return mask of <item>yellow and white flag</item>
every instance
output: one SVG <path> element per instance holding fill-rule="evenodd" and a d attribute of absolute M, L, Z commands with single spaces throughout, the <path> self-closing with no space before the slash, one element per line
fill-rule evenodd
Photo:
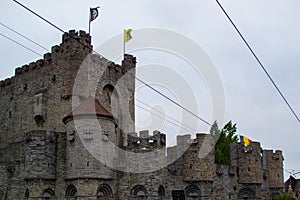
<path fill-rule="evenodd" d="M 128 30 L 124 30 L 124 42 L 126 43 L 132 39 L 132 35 L 131 35 L 133 30 L 131 29 L 126 29 Z"/>

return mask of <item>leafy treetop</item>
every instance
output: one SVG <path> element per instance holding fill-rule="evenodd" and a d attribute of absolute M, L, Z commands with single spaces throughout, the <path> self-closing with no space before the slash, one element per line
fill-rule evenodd
<path fill-rule="evenodd" d="M 230 143 L 237 142 L 238 140 L 238 136 L 236 135 L 237 129 L 236 124 L 232 124 L 232 121 L 229 121 L 224 127 L 221 131 L 218 129 L 217 121 L 216 123 L 215 121 L 210 130 L 210 134 L 211 134 L 215 142 L 215 162 L 216 164 L 229 165 L 231 164 L 230 157 Z"/>

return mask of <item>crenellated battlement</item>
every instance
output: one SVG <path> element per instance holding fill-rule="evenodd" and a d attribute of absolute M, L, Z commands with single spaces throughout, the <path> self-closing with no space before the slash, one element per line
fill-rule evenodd
<path fill-rule="evenodd" d="M 44 67 L 45 65 L 49 65 L 51 62 L 51 55 L 53 54 L 49 53 L 45 53 L 47 54 L 44 54 L 44 59 L 37 60 L 36 62 L 31 62 L 30 64 L 26 64 L 21 67 L 19 67 L 15 69 L 15 77 L 19 76 L 20 75 L 28 73 L 36 69 L 38 69 Z"/>
<path fill-rule="evenodd" d="M 166 146 L 166 135 L 158 131 L 153 131 L 153 135 L 150 135 L 148 130 L 144 130 L 139 132 L 139 136 L 138 137 L 138 133 L 130 133 L 128 136 L 128 146 L 125 148 L 134 152 L 140 152 L 151 151 L 155 149 L 160 149 Z"/>
<path fill-rule="evenodd" d="M 202 150 L 204 150 L 203 146 L 204 147 L 209 149 L 209 150 L 211 149 L 213 145 L 212 142 L 211 137 L 209 134 L 201 133 L 197 133 L 196 136 L 196 138 L 192 138 L 190 134 L 182 135 L 178 135 L 176 139 L 177 143 L 176 143 L 177 145 L 170 147 L 167 148 L 168 152 L 170 152 L 170 154 L 174 154 L 171 152 L 174 152 L 174 149 L 178 149 L 182 151 L 184 151 L 188 149 L 191 145 L 193 146 L 202 147 Z M 177 153 L 177 150 L 176 151 Z M 169 156 L 169 153 L 168 154 Z"/>
<path fill-rule="evenodd" d="M 199 133 L 194 136 L 189 134 L 176 136 L 176 145 L 167 148 L 166 134 L 157 131 L 151 133 L 147 130 L 135 133 L 135 83 L 136 57 L 126 54 L 121 64 L 117 64 L 97 54 L 92 54 L 91 36 L 85 32 L 72 30 L 63 34 L 61 43 L 51 47 L 50 51 L 34 62 L 29 63 L 15 69 L 15 76 L 0 81 L 0 197 L 6 197 L 10 199 L 39 199 L 43 198 L 72 199 L 79 197 L 86 199 L 179 199 L 271 199 L 282 190 L 283 180 L 283 158 L 282 151 L 262 150 L 259 142 L 253 142 L 247 147 L 240 143 L 232 143 L 230 147 L 231 166 L 216 165 L 214 142 L 212 135 L 208 133 Z M 62 119 L 70 114 L 77 119 L 64 124 Z"/>
<path fill-rule="evenodd" d="M 196 138 L 192 138 L 190 134 L 182 135 L 178 135 L 176 139 L 176 144 L 175 146 L 171 146 L 166 148 L 167 152 L 168 158 L 172 158 L 177 156 L 177 154 L 181 154 L 179 156 L 183 154 L 190 146 L 193 146 L 202 150 L 203 152 L 206 148 L 210 152 L 212 148 L 212 142 L 209 135 L 204 133 L 200 133 L 196 135 Z M 166 135 L 158 131 L 154 131 L 152 136 L 150 135 L 148 130 L 143 130 L 145 131 L 140 131 L 138 135 L 138 133 L 130 133 L 128 136 L 128 144 L 127 148 L 132 150 L 133 151 L 137 150 L 143 147 L 152 147 L 159 148 L 166 147 L 166 139 Z"/>
<path fill-rule="evenodd" d="M 45 67 L 53 67 L 53 63 L 56 65 L 60 65 L 61 59 L 67 57 L 71 56 L 73 59 L 77 57 L 73 55 L 80 55 L 80 57 L 85 56 L 89 53 L 92 52 L 91 37 L 89 34 L 84 31 L 75 32 L 75 30 L 71 30 L 63 34 L 62 38 L 62 42 L 60 45 L 56 45 L 51 47 L 51 52 L 45 53 L 43 56 L 43 58 L 29 64 L 26 64 L 21 67 L 17 67 L 15 70 L 15 74 L 11 77 L 0 81 L 0 90 L 6 86 L 12 85 L 16 84 L 18 78 Z"/>
<path fill-rule="evenodd" d="M 282 153 L 282 151 L 280 150 L 275 150 L 277 151 L 271 150 L 263 150 L 263 158 L 265 159 L 280 160 L 284 160 Z"/>
<path fill-rule="evenodd" d="M 71 30 L 67 33 L 64 33 L 62 37 L 62 43 L 65 44 L 63 43 L 68 43 L 69 41 L 74 39 L 84 44 L 91 44 L 91 36 L 87 33 L 86 32 L 81 30 L 78 32 L 75 31 L 75 30 Z"/>

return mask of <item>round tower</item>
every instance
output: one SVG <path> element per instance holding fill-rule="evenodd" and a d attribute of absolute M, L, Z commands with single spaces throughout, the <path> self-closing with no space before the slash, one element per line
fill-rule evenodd
<path fill-rule="evenodd" d="M 114 179 L 115 173 L 109 166 L 111 167 L 116 157 L 115 148 L 115 144 L 117 144 L 117 139 L 116 124 L 111 113 L 102 106 L 92 97 L 88 97 L 71 113 L 62 120 L 66 126 L 67 134 L 66 161 L 66 179 L 90 178 L 95 179 Z"/>

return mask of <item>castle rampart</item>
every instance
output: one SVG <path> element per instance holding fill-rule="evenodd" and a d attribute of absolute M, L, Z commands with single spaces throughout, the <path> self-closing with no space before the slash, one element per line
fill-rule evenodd
<path fill-rule="evenodd" d="M 176 199 L 199 199 L 203 200 L 216 199 L 224 200 L 239 199 L 271 199 L 283 190 L 283 157 L 281 151 L 262 150 L 259 142 L 254 142 L 246 147 L 240 143 L 231 143 L 231 166 L 215 165 L 214 145 L 211 135 L 202 133 L 193 138 L 189 135 L 177 135 L 177 145 L 167 148 L 166 134 L 156 131 L 150 134 L 148 130 L 135 133 L 134 126 L 135 113 L 134 104 L 136 57 L 125 54 L 121 65 L 115 64 L 99 55 L 93 54 L 90 35 L 82 31 L 77 32 L 73 30 L 63 35 L 61 44 L 52 47 L 50 53 L 46 53 L 42 59 L 16 69 L 14 76 L 0 82 L 0 199 L 8 200 L 23 199 L 80 199 L 84 200 L 99 199 L 159 199 L 163 200 Z M 151 162 L 146 158 L 141 163 L 136 155 L 143 155 L 144 152 L 154 156 Z M 90 150 L 96 146 L 103 160 L 99 159 Z M 125 172 L 137 166 L 143 169 L 137 173 Z M 162 161 L 168 161 L 167 166 L 160 165 Z M 112 148 L 107 144 L 113 144 L 120 149 Z M 161 167 L 154 171 L 150 169 L 157 166 Z M 109 168 L 112 162 L 115 168 Z"/>

